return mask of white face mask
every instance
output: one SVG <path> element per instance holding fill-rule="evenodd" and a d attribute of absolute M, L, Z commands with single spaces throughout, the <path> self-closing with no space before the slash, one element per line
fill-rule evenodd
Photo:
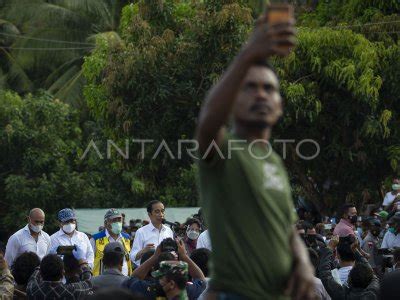
<path fill-rule="evenodd" d="M 68 223 L 70 224 L 63 225 L 63 227 L 62 228 L 64 232 L 68 234 L 72 233 L 75 229 L 76 228 L 76 224 L 72 223 Z"/>
<path fill-rule="evenodd" d="M 186 232 L 188 238 L 192 240 L 196 240 L 199 236 L 201 234 L 197 231 L 193 230 L 188 230 L 187 233 Z"/>
<path fill-rule="evenodd" d="M 42 230 L 44 226 L 45 225 L 34 225 L 30 223 L 29 225 L 31 230 L 36 233 L 40 233 Z"/>

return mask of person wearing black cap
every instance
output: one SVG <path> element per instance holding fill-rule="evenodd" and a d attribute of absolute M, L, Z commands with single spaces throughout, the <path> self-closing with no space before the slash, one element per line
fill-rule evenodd
<path fill-rule="evenodd" d="M 378 255 L 378 250 L 382 241 L 379 237 L 381 230 L 381 222 L 377 219 L 370 219 L 369 222 L 370 227 L 368 231 L 368 233 L 364 239 L 363 242 L 362 250 L 367 253 L 369 254 L 369 256 L 368 261 L 372 268 L 376 271 L 380 268 L 377 267 L 381 264 L 381 259 L 379 253 Z"/>
<path fill-rule="evenodd" d="M 389 228 L 384 237 L 383 240 L 381 247 L 383 249 L 389 249 L 397 247 L 400 247 L 400 213 L 397 213 L 392 217 L 388 220 Z"/>
<path fill-rule="evenodd" d="M 94 289 L 109 287 L 119 287 L 128 277 L 122 274 L 122 268 L 125 254 L 123 246 L 120 242 L 111 242 L 106 245 L 104 249 L 104 256 L 103 258 L 104 270 L 101 275 L 94 277 L 91 279 Z"/>

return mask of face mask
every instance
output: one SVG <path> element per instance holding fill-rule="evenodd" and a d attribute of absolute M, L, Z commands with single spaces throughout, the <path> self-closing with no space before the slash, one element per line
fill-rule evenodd
<path fill-rule="evenodd" d="M 400 184 L 393 184 L 392 186 L 392 190 L 396 191 L 400 190 Z"/>
<path fill-rule="evenodd" d="M 36 233 L 40 233 L 42 230 L 44 226 L 42 225 L 35 225 L 29 224 L 31 230 Z"/>
<path fill-rule="evenodd" d="M 186 232 L 188 238 L 192 240 L 196 240 L 199 236 L 201 234 L 197 231 L 193 230 L 189 230 L 188 232 L 187 230 L 187 234 Z"/>
<path fill-rule="evenodd" d="M 357 215 L 353 215 L 355 216 L 349 216 L 349 219 L 352 224 L 356 224 L 357 222 Z"/>
<path fill-rule="evenodd" d="M 69 223 L 65 225 L 64 224 L 62 228 L 64 232 L 68 234 L 72 233 L 75 229 L 76 228 L 76 224 L 72 223 Z"/>
<path fill-rule="evenodd" d="M 396 229 L 394 227 L 390 227 L 389 226 L 388 231 L 394 234 L 396 233 Z"/>
<path fill-rule="evenodd" d="M 111 226 L 111 230 L 114 234 L 118 234 L 117 235 L 121 233 L 122 229 L 122 222 L 114 222 L 116 223 L 112 223 Z"/>

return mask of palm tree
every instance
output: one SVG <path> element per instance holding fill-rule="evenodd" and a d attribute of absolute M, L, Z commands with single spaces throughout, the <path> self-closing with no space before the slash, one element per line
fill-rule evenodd
<path fill-rule="evenodd" d="M 14 63 L 9 63 L 8 73 L 5 78 L 10 86 L 21 92 L 31 92 L 39 88 L 46 89 L 57 97 L 69 103 L 80 106 L 82 97 L 82 88 L 85 82 L 82 73 L 81 67 L 84 57 L 94 49 L 98 37 L 121 41 L 117 32 L 122 7 L 132 1 L 125 0 L 4 0 L 3 7 L 0 6 L 0 16 L 15 27 L 21 34 L 10 34 L 9 37 L 14 37 L 12 44 L 2 50 L 8 49 L 7 54 Z M 2 34 L 0 22 L 0 39 Z"/>

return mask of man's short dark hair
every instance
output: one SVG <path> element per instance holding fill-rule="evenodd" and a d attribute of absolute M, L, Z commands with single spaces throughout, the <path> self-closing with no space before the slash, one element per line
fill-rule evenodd
<path fill-rule="evenodd" d="M 201 228 L 202 226 L 201 221 L 198 219 L 194 218 L 190 218 L 190 219 L 186 221 L 186 225 L 189 226 L 193 225 L 191 224 L 196 224 Z"/>
<path fill-rule="evenodd" d="M 153 207 L 153 205 L 158 203 L 162 203 L 161 201 L 157 200 L 153 200 L 149 202 L 146 207 L 148 213 L 152 213 Z"/>
<path fill-rule="evenodd" d="M 371 267 L 367 264 L 363 263 L 356 263 L 349 273 L 349 282 L 352 287 L 356 288 L 360 288 L 364 289 L 367 288 L 373 278 L 373 271 Z"/>
<path fill-rule="evenodd" d="M 195 264 L 200 268 L 205 276 L 206 277 L 208 277 L 209 272 L 208 267 L 208 263 L 211 252 L 209 249 L 205 248 L 200 248 L 195 250 L 191 253 L 190 257 Z"/>
<path fill-rule="evenodd" d="M 20 285 L 25 285 L 27 284 L 30 277 L 38 266 L 40 265 L 40 259 L 36 253 L 32 252 L 26 252 L 18 256 L 13 265 L 12 272 L 12 274 L 14 278 L 16 283 Z"/>
<path fill-rule="evenodd" d="M 182 273 L 178 272 L 169 271 L 165 276 L 168 281 L 174 281 L 177 286 L 178 286 L 179 290 L 181 290 L 185 289 L 187 282 L 187 276 L 183 275 Z"/>
<path fill-rule="evenodd" d="M 59 256 L 55 254 L 47 254 L 42 260 L 40 266 L 40 272 L 42 277 L 44 281 L 59 281 L 63 277 L 63 273 L 64 267 L 62 259 Z"/>
<path fill-rule="evenodd" d="M 123 262 L 124 257 L 123 253 L 111 252 L 105 252 L 103 258 L 103 262 L 105 267 L 108 268 L 114 268 L 120 266 Z"/>
<path fill-rule="evenodd" d="M 79 262 L 72 254 L 67 254 L 63 256 L 64 269 L 67 274 L 70 274 L 79 273 L 80 269 Z"/>
<path fill-rule="evenodd" d="M 277 77 L 276 69 L 275 71 L 274 67 L 266 60 L 258 60 L 254 62 L 253 62 L 252 66 L 259 67 L 264 67 L 271 70 Z"/>
<path fill-rule="evenodd" d="M 311 229 L 315 229 L 315 225 L 310 222 L 305 221 L 303 224 L 304 229 L 307 230 Z"/>
<path fill-rule="evenodd" d="M 347 203 L 343 205 L 340 209 L 340 219 L 343 215 L 347 214 L 350 208 L 355 207 L 355 204 L 353 203 Z"/>
<path fill-rule="evenodd" d="M 146 251 L 142 256 L 140 260 L 140 263 L 141 265 L 149 259 L 155 252 L 155 250 L 153 249 L 149 249 L 151 250 Z"/>
<path fill-rule="evenodd" d="M 345 240 L 339 240 L 339 242 L 337 246 L 337 251 L 340 257 L 340 260 L 345 261 L 355 261 L 355 256 L 352 250 L 351 249 L 351 243 Z"/>
<path fill-rule="evenodd" d="M 126 300 L 140 300 L 145 299 L 143 296 L 135 294 L 130 291 L 126 289 L 114 287 L 108 287 L 110 288 L 101 289 L 92 295 L 88 296 L 87 299 L 90 300 L 107 300 L 111 299 Z"/>

